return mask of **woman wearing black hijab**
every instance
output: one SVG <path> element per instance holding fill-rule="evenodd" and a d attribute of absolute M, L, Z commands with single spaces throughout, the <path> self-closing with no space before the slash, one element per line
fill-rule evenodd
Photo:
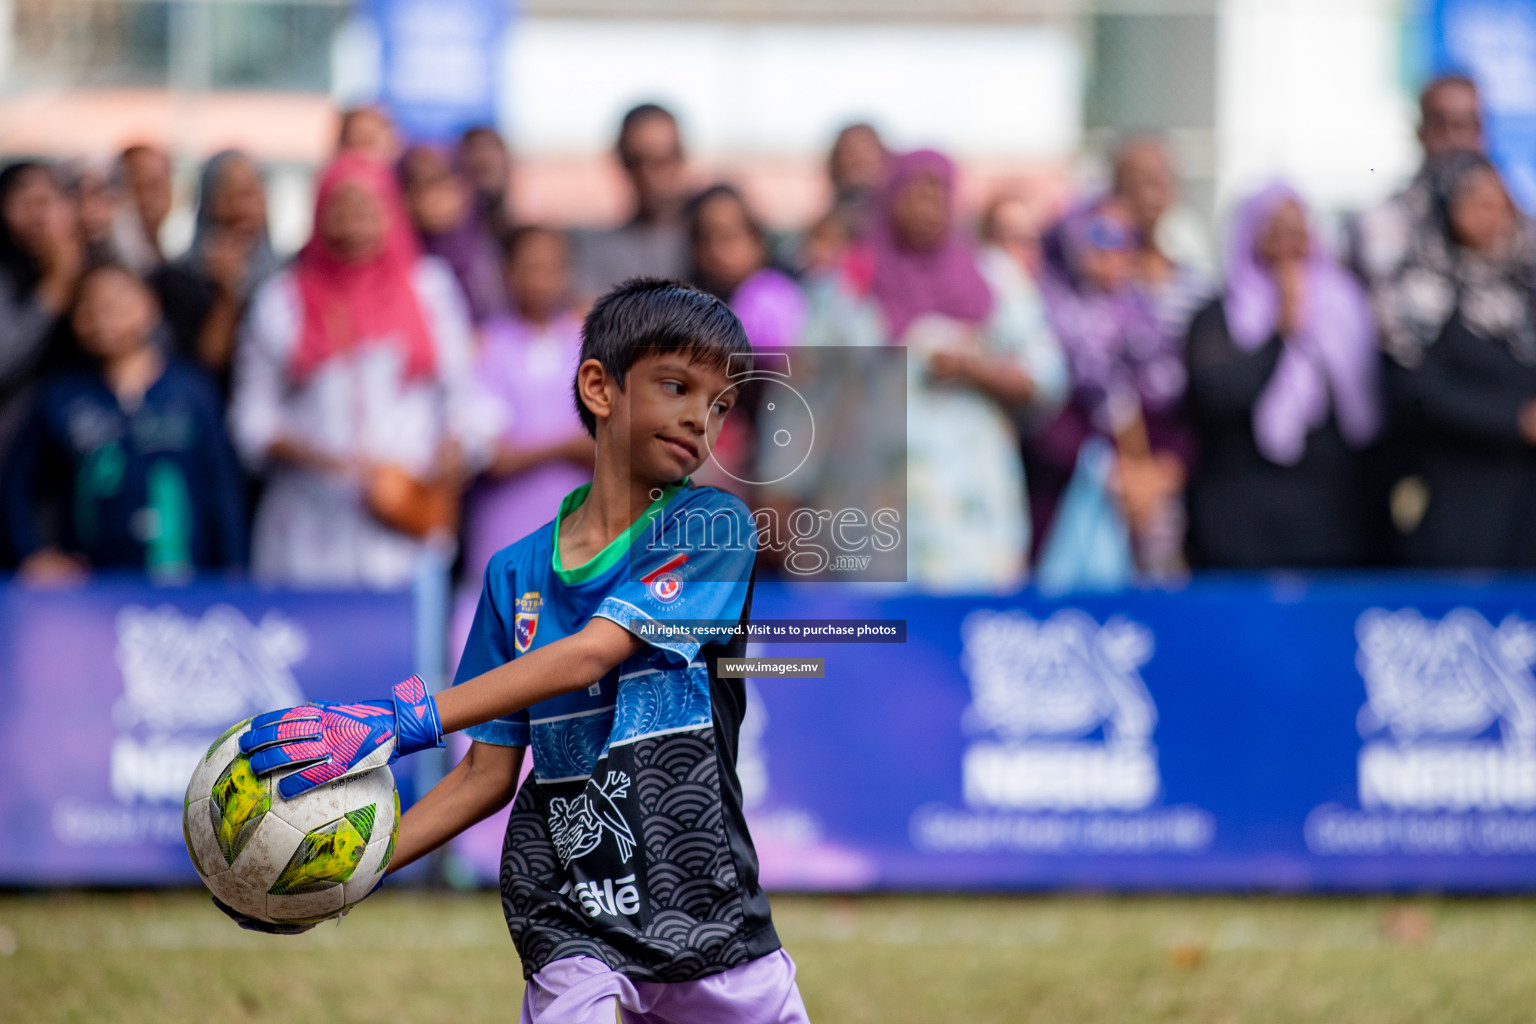
<path fill-rule="evenodd" d="M 1403 556 L 1407 564 L 1432 567 L 1491 568 L 1536 567 L 1536 340 L 1536 227 L 1513 205 L 1493 165 L 1479 153 L 1453 152 L 1440 157 L 1427 170 L 1433 201 L 1429 218 L 1414 238 L 1408 261 L 1378 297 L 1396 425 L 1419 486 L 1398 485 L 1395 515 L 1404 531 Z"/>
<path fill-rule="evenodd" d="M 37 374 L 60 315 L 69 303 L 84 260 L 71 209 L 56 185 L 48 166 L 25 160 L 0 169 L 0 457 L 6 452 L 24 406 L 24 391 Z"/>

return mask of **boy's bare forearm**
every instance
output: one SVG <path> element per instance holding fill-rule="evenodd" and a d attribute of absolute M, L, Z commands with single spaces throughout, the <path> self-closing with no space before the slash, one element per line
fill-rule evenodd
<path fill-rule="evenodd" d="M 593 618 L 581 631 L 524 654 L 490 671 L 448 689 L 435 697 L 443 732 L 456 731 L 512 714 L 548 699 L 591 686 L 638 649 L 641 642 L 621 626 L 607 619 Z"/>
<path fill-rule="evenodd" d="M 640 642 L 622 627 L 606 619 L 594 619 L 579 632 L 518 657 L 508 663 L 438 694 L 435 698 L 443 732 L 456 731 L 512 714 L 544 700 L 590 686 L 638 649 Z M 391 870 L 399 869 L 431 851 L 505 805 L 514 795 L 524 749 L 476 742 L 468 755 L 403 817 Z"/>
<path fill-rule="evenodd" d="M 505 806 L 514 797 L 525 748 L 474 743 L 466 757 L 402 817 L 399 834 L 389 870 L 393 872 L 429 853 L 466 829 Z"/>

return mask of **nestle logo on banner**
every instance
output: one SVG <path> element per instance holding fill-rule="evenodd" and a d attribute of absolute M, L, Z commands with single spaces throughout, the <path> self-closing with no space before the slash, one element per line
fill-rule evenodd
<path fill-rule="evenodd" d="M 1161 783 L 1152 735 L 1157 719 L 1156 708 L 1138 672 L 1153 656 L 1153 636 L 1143 625 L 1115 617 L 1101 626 L 1084 612 L 1063 609 L 1042 622 L 1018 612 L 973 611 L 964 621 L 962 666 L 970 679 L 973 699 L 963 721 L 968 732 L 987 736 L 968 745 L 963 762 L 963 795 L 969 806 L 1021 810 L 1136 811 L 1150 806 L 1160 795 Z"/>
<path fill-rule="evenodd" d="M 1530 670 L 1536 662 L 1536 625 L 1510 614 L 1495 628 L 1475 610 L 1457 609 L 1439 621 L 1425 618 L 1413 608 L 1394 612 L 1371 608 L 1357 621 L 1358 665 L 1369 697 L 1356 722 L 1366 741 L 1357 764 L 1361 807 L 1409 810 L 1536 810 L 1536 682 Z"/>
<path fill-rule="evenodd" d="M 118 613 L 116 657 L 125 691 L 112 710 L 118 733 L 111 752 L 111 790 L 120 801 L 180 801 L 196 761 L 220 731 L 238 721 L 264 711 L 305 702 L 290 668 L 307 654 L 308 637 L 298 625 L 272 611 L 255 624 L 233 606 L 216 605 L 197 617 L 169 607 L 126 606 Z"/>

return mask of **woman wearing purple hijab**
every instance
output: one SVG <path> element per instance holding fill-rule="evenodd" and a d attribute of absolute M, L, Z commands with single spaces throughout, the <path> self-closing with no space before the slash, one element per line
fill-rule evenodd
<path fill-rule="evenodd" d="M 413 145 L 400 158 L 396 168 L 408 210 L 424 253 L 445 260 L 465 295 L 473 322 L 478 325 L 508 312 L 507 294 L 501 271 L 500 246 L 487 225 L 470 186 L 455 169 L 447 153 L 435 146 Z"/>
<path fill-rule="evenodd" d="M 853 248 L 840 272 L 812 287 L 812 317 L 805 334 L 805 345 L 904 345 L 908 350 L 906 469 L 909 581 L 932 590 L 1009 590 L 1026 579 L 1029 545 L 1029 519 L 1016 424 L 1053 414 L 1066 391 L 1066 373 L 1058 346 L 1038 308 L 986 276 L 973 243 L 956 225 L 954 164 L 937 152 L 918 151 L 893 158 L 863 242 Z"/>
<path fill-rule="evenodd" d="M 1140 572 L 1153 579 L 1182 574 L 1184 523 L 1182 493 L 1194 446 L 1181 408 L 1185 384 L 1181 339 L 1171 336 L 1135 276 L 1139 244 L 1131 214 L 1122 200 L 1110 194 L 1076 208 L 1051 227 L 1043 237 L 1041 291 L 1051 324 L 1060 340 L 1071 375 L 1072 397 L 1059 416 L 1031 441 L 1026 454 L 1037 539 L 1046 539 L 1085 442 L 1094 437 L 1108 439 L 1117 451 L 1117 492 Z"/>
<path fill-rule="evenodd" d="M 1241 204 L 1232 224 L 1226 291 L 1194 318 L 1187 349 L 1189 411 L 1199 433 L 1202 460 L 1189 492 L 1191 555 L 1201 565 L 1236 568 L 1355 566 L 1372 560 L 1372 535 L 1360 453 L 1376 437 L 1382 422 L 1376 331 L 1366 298 L 1356 280 L 1323 251 L 1309 227 L 1305 207 L 1292 188 L 1274 184 Z"/>

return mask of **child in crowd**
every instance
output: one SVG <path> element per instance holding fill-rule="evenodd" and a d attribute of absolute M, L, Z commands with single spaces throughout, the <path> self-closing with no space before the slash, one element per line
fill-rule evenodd
<path fill-rule="evenodd" d="M 635 278 L 603 297 L 587 317 L 574 388 L 579 416 L 596 443 L 594 479 L 563 498 L 555 519 L 493 557 L 454 686 L 432 698 L 417 678 L 399 684 L 389 700 L 313 705 L 260 715 L 240 741 L 258 775 L 302 765 L 276 783 L 282 799 L 442 743 L 443 732 L 465 729 L 475 742 L 467 757 L 403 817 L 392 867 L 407 865 L 506 804 L 515 791 L 525 747 L 535 747 L 533 778 L 518 793 L 507 832 L 501 875 L 503 907 L 527 977 L 521 1020 L 530 1024 L 612 1022 L 621 1008 L 626 1020 L 800 1022 L 807 1019 L 790 960 L 774 931 L 743 814 L 735 757 L 745 703 L 743 681 L 719 676 L 719 658 L 740 655 L 750 606 L 757 537 L 748 509 L 738 498 L 689 481 L 735 400 L 727 367 L 752 353 L 740 322 L 721 301 L 676 282 Z M 303 930 L 303 922 L 274 926 L 243 919 L 259 930 Z"/>
<path fill-rule="evenodd" d="M 456 600 L 451 643 L 467 638 L 481 579 L 493 555 L 510 542 L 534 532 L 564 496 L 591 479 L 593 444 L 582 425 L 567 387 L 581 358 L 581 320 L 571 309 L 571 279 L 568 242 L 561 232 L 537 226 L 524 226 L 509 235 L 504 277 L 514 312 L 489 320 L 483 327 L 476 378 L 489 400 L 499 407 L 501 428 L 490 464 L 467 496 L 465 506 L 463 577 L 466 583 Z M 502 812 L 471 827 L 455 841 L 453 850 L 482 877 L 495 878 L 507 817 Z M 450 741 L 452 755 L 463 755 L 470 742 L 460 734 Z"/>
<path fill-rule="evenodd" d="M 581 321 L 571 309 L 571 273 L 568 245 L 562 233 L 538 226 L 524 226 L 509 237 L 505 269 L 506 286 L 514 305 L 514 314 L 495 318 L 485 325 L 476 376 L 482 389 L 501 407 L 502 430 L 489 468 L 466 504 L 465 575 L 477 580 L 496 551 L 537 528 L 563 495 L 591 478 L 592 442 L 583 429 L 567 388 L 581 354 Z"/>
<path fill-rule="evenodd" d="M 5 474 L 3 492 L 11 541 L 24 575 L 39 580 L 77 578 L 90 569 L 143 570 L 156 579 L 182 579 L 198 569 L 241 565 L 245 557 L 244 491 L 234 456 L 223 430 L 218 400 L 211 383 L 193 368 L 163 355 L 154 335 L 161 316 L 152 292 L 133 271 L 121 264 L 102 264 L 83 275 L 69 320 L 81 350 L 95 364 L 86 370 L 63 372 L 46 379 Z M 52 524 L 41 523 L 38 509 L 53 509 Z"/>
<path fill-rule="evenodd" d="M 725 300 L 741 320 L 754 347 L 779 348 L 797 345 L 807 317 L 807 305 L 796 283 L 785 274 L 770 265 L 766 231 L 752 213 L 740 191 L 722 183 L 705 190 L 689 204 L 689 225 L 694 284 Z"/>

